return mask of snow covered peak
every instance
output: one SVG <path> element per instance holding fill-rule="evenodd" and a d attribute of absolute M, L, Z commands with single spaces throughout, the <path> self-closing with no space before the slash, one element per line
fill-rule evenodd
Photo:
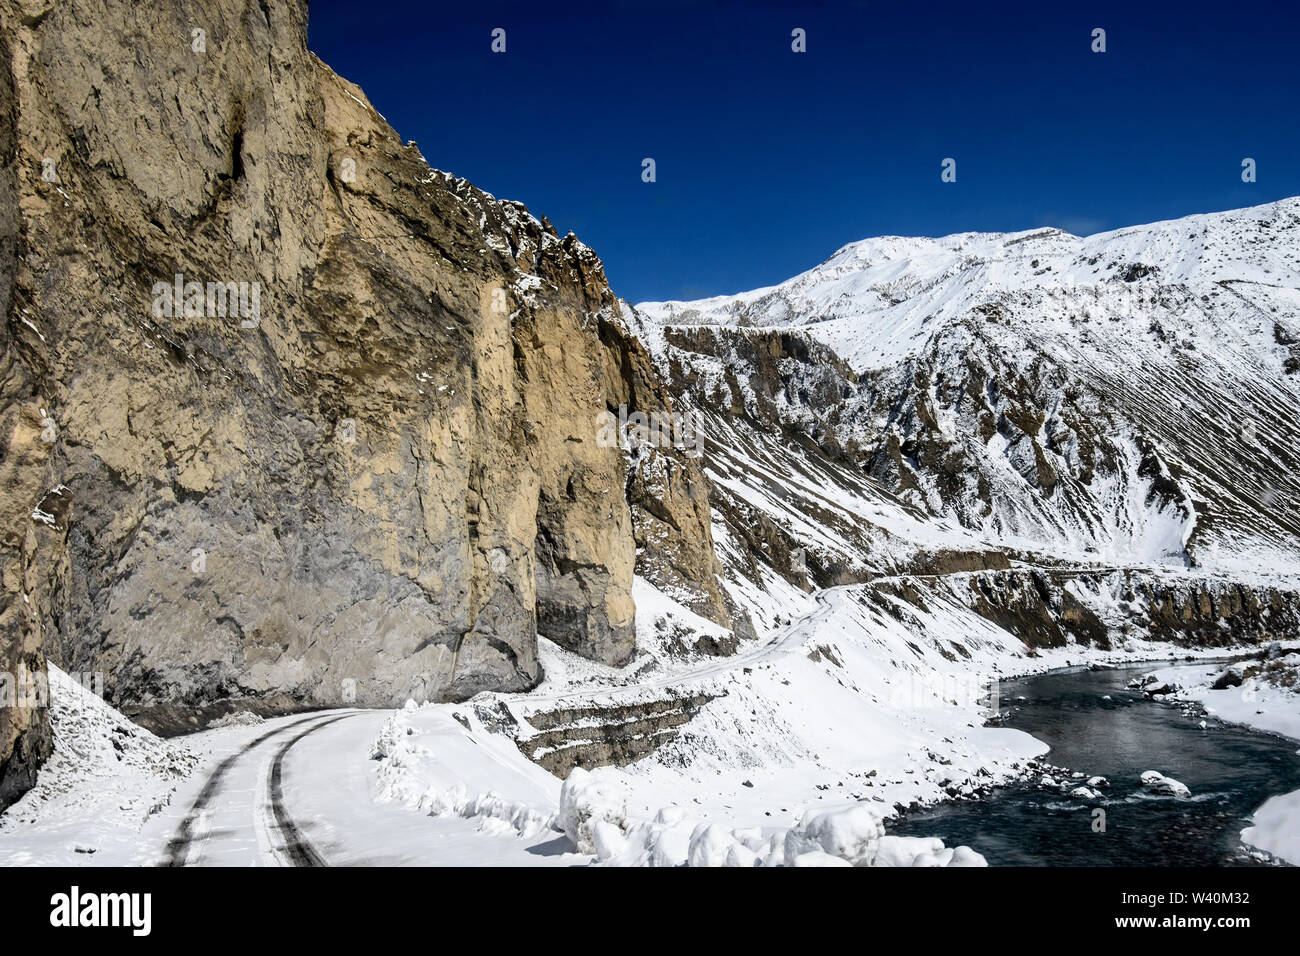
<path fill-rule="evenodd" d="M 860 369 L 892 364 L 923 345 L 936 325 L 969 314 L 974 307 L 1024 295 L 1111 298 L 1114 309 L 1133 311 L 1125 301 L 1145 283 L 1183 286 L 1199 295 L 1220 282 L 1249 283 L 1290 288 L 1300 287 L 1300 198 L 1290 198 L 1261 206 L 1159 222 L 1079 238 L 1055 227 L 1008 233 L 961 233 L 939 238 L 876 237 L 846 245 L 818 266 L 777 285 L 738 294 L 691 301 L 646 302 L 636 308 L 661 325 L 719 324 L 763 327 L 818 326 L 814 334 Z"/>
<path fill-rule="evenodd" d="M 706 405 L 716 397 L 758 420 L 771 419 L 847 456 L 897 496 L 996 540 L 1032 539 L 1040 549 L 1122 563 L 1233 566 L 1300 566 L 1300 489 L 1293 454 L 1300 432 L 1300 198 L 1262 206 L 1150 224 L 1084 237 L 1049 228 L 1005 234 L 965 233 L 939 238 L 880 237 L 849 244 L 813 269 L 773 287 L 693 302 L 646 303 L 637 307 L 639 327 Z"/>

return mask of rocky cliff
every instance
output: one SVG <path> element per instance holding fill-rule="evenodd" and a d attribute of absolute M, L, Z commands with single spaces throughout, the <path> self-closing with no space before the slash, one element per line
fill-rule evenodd
<path fill-rule="evenodd" d="M 597 256 L 574 237 L 427 164 L 414 143 L 403 143 L 357 88 L 322 65 L 305 47 L 306 3 L 131 4 L 125 0 L 6 0 L 0 6 L 0 370 L 0 482 L 4 490 L 0 668 L 39 670 L 45 656 L 72 671 L 103 672 L 108 699 L 144 721 L 233 701 L 254 709 L 464 698 L 484 689 L 525 689 L 540 680 L 537 634 L 605 664 L 624 664 L 635 650 L 633 570 L 674 589 L 698 612 L 724 623 L 730 613 L 716 584 L 706 478 L 682 448 L 599 440 L 597 415 L 621 407 L 671 414 L 673 401 L 621 317 Z M 48 742 L 39 708 L 0 709 L 0 803 L 23 786 Z"/>

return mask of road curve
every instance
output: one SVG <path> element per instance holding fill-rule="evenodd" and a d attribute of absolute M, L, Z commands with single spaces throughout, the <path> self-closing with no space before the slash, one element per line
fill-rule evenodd
<path fill-rule="evenodd" d="M 299 733 L 284 743 L 277 752 L 271 766 L 269 777 L 269 789 L 271 808 L 275 823 L 281 837 L 281 850 L 287 857 L 291 865 L 305 867 L 322 867 L 328 865 L 324 859 L 314 848 L 288 814 L 283 803 L 282 780 L 282 765 L 285 757 L 291 748 L 302 739 L 326 726 L 354 715 L 345 714 L 318 722 Z"/>
<path fill-rule="evenodd" d="M 326 726 L 355 715 L 356 711 L 334 716 L 311 715 L 286 723 L 258 736 L 224 758 L 213 768 L 167 846 L 160 866 L 176 867 L 200 865 L 211 843 L 235 844 L 235 851 L 254 856 L 270 857 L 273 862 L 295 866 L 325 866 L 327 861 L 311 845 L 287 811 L 283 799 L 283 762 L 292 747 L 305 737 Z M 298 728 L 303 728 L 280 746 L 263 769 L 257 762 L 263 757 L 263 744 Z M 211 817 L 221 816 L 219 826 L 214 826 Z"/>

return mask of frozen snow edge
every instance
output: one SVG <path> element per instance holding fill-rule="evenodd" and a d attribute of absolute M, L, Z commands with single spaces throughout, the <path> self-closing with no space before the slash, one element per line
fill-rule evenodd
<path fill-rule="evenodd" d="M 1241 684 L 1216 689 L 1212 686 L 1226 671 L 1260 660 L 1257 654 L 1250 658 L 1239 658 L 1234 662 L 1217 661 L 1195 675 L 1190 683 L 1186 672 L 1180 674 L 1184 684 L 1177 684 L 1159 670 L 1154 672 L 1156 679 L 1171 686 L 1170 699 L 1194 703 L 1219 722 L 1244 726 L 1300 743 L 1300 689 L 1290 689 L 1265 681 L 1252 682 L 1249 678 Z M 1252 825 L 1240 831 L 1242 843 L 1273 861 L 1300 866 L 1300 790 L 1270 797 L 1252 814 Z M 1279 642 L 1274 658 L 1300 675 L 1300 641 Z"/>

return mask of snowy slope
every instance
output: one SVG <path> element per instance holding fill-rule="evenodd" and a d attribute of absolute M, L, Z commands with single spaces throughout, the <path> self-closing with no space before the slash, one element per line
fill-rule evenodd
<path fill-rule="evenodd" d="M 809 820 L 862 808 L 884 828 L 874 864 L 935 865 L 920 858 L 927 846 L 954 863 L 951 851 L 889 837 L 890 821 L 901 808 L 944 799 L 971 799 L 1031 769 L 1041 773 L 1046 745 L 1021 732 L 985 722 L 1000 706 L 997 679 L 1073 663 L 1148 659 L 1168 653 L 1168 647 L 1139 637 L 1121 638 L 1107 651 L 1073 645 L 1037 649 L 971 610 L 947 575 L 907 600 L 871 584 L 833 587 L 808 595 L 772 576 L 744 598 L 796 616 L 788 626 L 767 627 L 767 615 L 755 615 L 762 638 L 733 656 L 701 661 L 675 657 L 662 638 L 664 622 L 709 626 L 644 581 L 637 581 L 639 659 L 631 673 L 585 661 L 552 645 L 545 652 L 548 680 L 533 693 L 484 694 L 465 705 L 428 705 L 396 714 L 377 741 L 379 798 L 412 808 L 437 829 L 457 819 L 494 840 L 513 835 L 520 850 L 547 824 L 567 832 L 571 846 L 597 862 L 624 865 L 788 865 Z M 671 692 L 707 695 L 710 701 L 662 747 L 622 768 L 574 769 L 565 782 L 534 780 L 502 740 L 500 715 L 508 711 L 519 725 L 559 707 L 596 707 L 609 713 Z M 1061 800 L 1083 799 L 1070 792 L 1088 772 L 1087 767 L 1060 776 Z M 595 737 L 606 729 L 594 718 L 588 728 Z"/>
<path fill-rule="evenodd" d="M 137 852 L 140 828 L 170 805 L 177 789 L 199 764 L 199 754 L 185 741 L 164 741 L 130 721 L 94 694 L 50 663 L 50 717 L 54 735 L 54 752 L 39 772 L 36 786 L 0 816 L 0 865 L 87 865 L 107 862 L 120 866 Z"/>
<path fill-rule="evenodd" d="M 879 238 L 848 245 L 814 269 L 774 287 L 693 302 L 643 303 L 631 311 L 645 339 L 669 368 L 688 369 L 677 382 L 695 403 L 787 427 L 858 466 L 903 500 L 999 541 L 1026 540 L 1062 558 L 1124 564 L 1208 566 L 1246 571 L 1262 565 L 1300 567 L 1300 480 L 1295 471 L 1300 419 L 1300 198 L 1255 208 L 1200 216 L 1081 238 L 1053 229 L 1013 234 L 963 234 L 937 239 Z M 770 368 L 759 368 L 775 350 L 781 358 Z"/>
<path fill-rule="evenodd" d="M 1254 301 L 1263 308 L 1288 302 L 1294 312 L 1300 278 L 1300 203 L 1300 196 L 1268 205 L 1123 229 L 1081 238 L 1055 228 L 1012 233 L 965 233 L 939 238 L 880 237 L 848 244 L 815 268 L 778 285 L 738 294 L 687 302 L 645 302 L 636 308 L 665 325 L 713 324 L 751 325 L 763 328 L 817 325 L 816 335 L 860 369 L 884 366 L 918 352 L 934 329 L 988 300 L 1024 293 L 1098 298 L 1097 309 L 1137 307 L 1143 290 L 1159 285 L 1182 285 L 1209 290 L 1218 282 L 1248 285 L 1267 301 Z"/>

